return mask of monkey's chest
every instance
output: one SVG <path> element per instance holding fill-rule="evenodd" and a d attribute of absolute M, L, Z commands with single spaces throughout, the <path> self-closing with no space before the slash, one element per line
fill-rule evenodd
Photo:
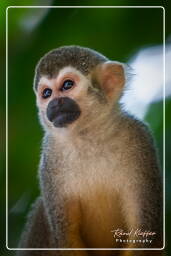
<path fill-rule="evenodd" d="M 94 165 L 87 162 L 87 166 L 82 167 L 81 172 L 75 173 L 75 175 L 70 173 L 70 174 L 66 182 L 66 186 L 69 193 L 68 194 L 72 202 L 78 202 L 77 212 L 72 210 L 74 214 L 78 214 L 80 220 L 81 226 L 80 228 L 82 237 L 85 242 L 87 247 L 93 248 L 104 247 L 108 248 L 115 247 L 115 244 L 111 230 L 119 228 L 123 226 L 122 216 L 120 206 L 120 199 L 118 195 L 117 188 L 117 183 L 115 175 L 112 169 L 107 163 L 98 161 Z M 70 206 L 72 209 L 73 205 L 71 202 Z"/>
<path fill-rule="evenodd" d="M 109 248 L 114 247 L 114 242 L 113 235 L 111 231 L 114 229 L 120 228 L 122 225 L 121 210 L 119 204 L 119 198 L 115 191 L 109 191 L 109 189 L 104 187 L 97 187 L 95 185 L 94 189 L 90 190 L 88 195 L 81 199 L 82 213 L 83 220 L 82 225 L 82 233 L 88 247 L 95 247 L 93 248 L 104 247 Z"/>

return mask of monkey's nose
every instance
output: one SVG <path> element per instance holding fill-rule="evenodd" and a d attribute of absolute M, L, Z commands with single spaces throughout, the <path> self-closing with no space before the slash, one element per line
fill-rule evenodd
<path fill-rule="evenodd" d="M 49 102 L 48 106 L 47 107 L 47 112 L 46 112 L 48 120 L 52 122 L 55 127 L 67 127 L 65 126 L 73 122 L 78 119 L 81 113 L 81 110 L 78 104 L 72 99 L 68 97 L 59 97 L 61 98 L 56 98 Z"/>
<path fill-rule="evenodd" d="M 64 99 L 62 97 L 60 98 L 56 98 L 49 102 L 48 107 L 53 108 L 58 106 L 64 103 Z"/>
<path fill-rule="evenodd" d="M 47 116 L 49 120 L 50 121 L 52 122 L 56 116 L 59 111 L 60 106 L 62 105 L 64 101 L 63 100 L 62 98 L 57 98 L 53 99 L 53 100 L 49 102 L 47 109 Z"/>

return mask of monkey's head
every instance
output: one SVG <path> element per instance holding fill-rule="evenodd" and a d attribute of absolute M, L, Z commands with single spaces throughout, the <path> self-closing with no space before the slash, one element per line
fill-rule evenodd
<path fill-rule="evenodd" d="M 124 69 L 122 64 L 118 62 L 109 61 L 106 57 L 95 51 L 90 49 L 77 46 L 64 46 L 51 51 L 41 58 L 36 68 L 34 83 L 34 88 L 37 98 L 37 104 L 41 121 L 44 127 L 48 129 L 65 128 L 71 129 L 72 128 L 86 125 L 92 123 L 98 124 L 97 120 L 105 121 L 106 117 L 110 113 L 113 106 L 118 100 L 122 92 L 125 81 Z"/>

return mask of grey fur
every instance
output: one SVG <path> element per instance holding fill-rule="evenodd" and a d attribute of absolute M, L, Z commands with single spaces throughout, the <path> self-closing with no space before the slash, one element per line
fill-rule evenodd
<path fill-rule="evenodd" d="M 95 51 L 88 48 L 76 46 L 65 46 L 58 48 L 51 51 L 46 54 L 45 55 L 45 56 L 41 58 L 37 66 L 36 70 L 35 81 L 34 85 L 37 90 L 38 82 L 39 80 L 42 75 L 46 75 L 50 78 L 57 75 L 60 69 L 61 69 L 66 66 L 72 66 L 76 68 L 81 71 L 84 75 L 87 75 L 92 69 L 94 67 L 100 63 L 108 60 L 106 57 Z"/>

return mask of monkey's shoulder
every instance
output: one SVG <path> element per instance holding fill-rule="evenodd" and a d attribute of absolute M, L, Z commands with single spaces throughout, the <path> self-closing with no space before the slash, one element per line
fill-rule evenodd
<path fill-rule="evenodd" d="M 145 123 L 128 114 L 124 114 L 122 117 L 120 124 L 120 136 L 125 146 L 128 146 L 137 150 L 140 150 L 141 148 L 141 151 L 146 150 L 155 150 L 156 147 L 152 132 L 148 124 Z"/>

